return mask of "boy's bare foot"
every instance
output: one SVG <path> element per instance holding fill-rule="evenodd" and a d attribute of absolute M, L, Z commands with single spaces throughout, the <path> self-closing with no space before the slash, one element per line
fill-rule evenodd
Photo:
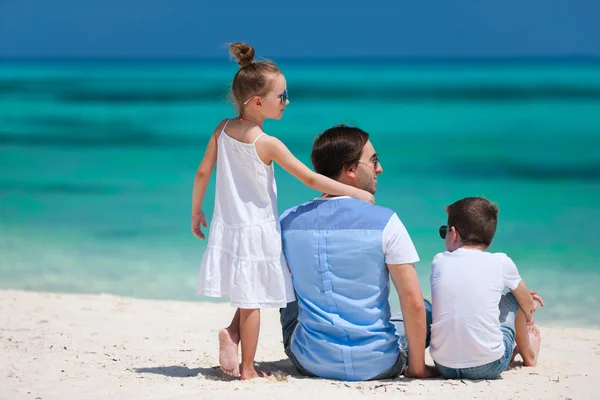
<path fill-rule="evenodd" d="M 541 334 L 538 328 L 534 325 L 527 327 L 529 336 L 529 344 L 530 342 L 529 354 L 523 357 L 525 365 L 530 367 L 536 366 L 538 357 L 540 351 L 541 343 Z"/>
<path fill-rule="evenodd" d="M 269 375 L 263 371 L 257 370 L 253 368 L 251 368 L 246 369 L 242 369 L 241 373 L 241 377 L 240 380 L 249 380 L 257 378 L 269 378 Z"/>
<path fill-rule="evenodd" d="M 219 341 L 219 361 L 222 371 L 226 374 L 233 376 L 240 376 L 238 354 L 239 334 L 236 332 L 231 332 L 226 328 L 220 331 L 218 335 Z"/>
<path fill-rule="evenodd" d="M 512 356 L 510 362 L 512 362 L 514 361 L 517 354 L 519 354 L 520 350 L 519 351 L 519 346 L 517 345 L 515 345 Z"/>

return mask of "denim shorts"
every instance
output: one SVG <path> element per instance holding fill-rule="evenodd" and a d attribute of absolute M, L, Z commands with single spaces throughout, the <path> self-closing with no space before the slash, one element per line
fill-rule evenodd
<path fill-rule="evenodd" d="M 505 350 L 504 354 L 500 359 L 484 365 L 466 368 L 450 368 L 437 363 L 436 366 L 443 377 L 447 379 L 468 379 L 472 380 L 493 379 L 497 379 L 500 375 L 508 366 L 511 360 L 515 342 L 515 326 L 514 328 L 515 315 L 519 308 L 518 302 L 512 293 L 508 293 L 502 296 L 499 304 L 501 328 Z"/>

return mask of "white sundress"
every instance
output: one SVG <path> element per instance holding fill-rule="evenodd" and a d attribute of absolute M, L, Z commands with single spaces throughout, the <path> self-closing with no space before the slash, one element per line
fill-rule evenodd
<path fill-rule="evenodd" d="M 278 218 L 276 186 L 273 163 L 265 165 L 257 154 L 255 143 L 261 135 L 252 143 L 244 143 L 231 138 L 225 131 L 226 123 L 221 132 L 218 141 L 216 184 L 216 192 L 213 217 L 211 222 L 207 247 L 202 260 L 196 293 L 211 297 L 229 297 L 232 305 L 238 308 L 280 308 L 295 300 L 291 276 L 282 251 L 280 224 Z"/>

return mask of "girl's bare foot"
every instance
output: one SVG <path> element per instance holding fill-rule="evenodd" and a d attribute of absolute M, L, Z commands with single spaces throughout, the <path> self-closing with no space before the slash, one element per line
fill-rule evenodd
<path fill-rule="evenodd" d="M 257 378 L 269 378 L 269 375 L 263 371 L 257 370 L 253 368 L 243 368 L 242 366 L 241 376 L 240 380 L 249 380 Z"/>
<path fill-rule="evenodd" d="M 231 331 L 227 328 L 220 330 L 218 335 L 219 341 L 219 361 L 222 371 L 226 374 L 233 376 L 240 376 L 238 356 L 238 346 L 240 338 L 238 333 Z"/>

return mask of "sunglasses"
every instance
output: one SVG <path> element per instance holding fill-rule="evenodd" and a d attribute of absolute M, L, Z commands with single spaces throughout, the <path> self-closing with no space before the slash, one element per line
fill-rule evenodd
<path fill-rule="evenodd" d="M 439 234 L 442 240 L 446 238 L 449 227 L 446 225 L 442 225 L 439 229 Z M 455 228 L 456 232 L 462 237 L 460 234 L 460 233 L 456 227 Z"/>
<path fill-rule="evenodd" d="M 288 100 L 289 100 L 288 91 L 286 88 L 279 97 L 284 105 L 287 104 Z"/>
<path fill-rule="evenodd" d="M 276 98 L 280 98 L 281 102 L 285 105 L 289 101 L 288 90 L 286 89 Z M 254 96 L 253 96 L 247 100 L 243 103 L 244 105 L 248 104 L 253 97 L 256 97 Z M 266 98 L 268 98 L 268 96 L 263 96 Z"/>
<path fill-rule="evenodd" d="M 378 169 L 379 165 L 379 159 L 377 154 L 376 154 L 368 161 L 358 160 L 359 163 L 362 163 L 368 165 L 368 164 L 372 164 L 373 166 L 373 170 L 375 171 Z"/>

